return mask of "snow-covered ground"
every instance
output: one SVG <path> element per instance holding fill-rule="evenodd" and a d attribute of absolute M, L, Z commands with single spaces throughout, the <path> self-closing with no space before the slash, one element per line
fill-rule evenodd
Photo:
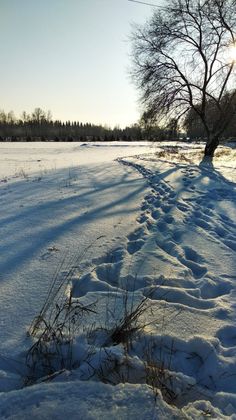
<path fill-rule="evenodd" d="M 236 148 L 229 146 L 219 147 L 213 166 L 200 164 L 203 144 L 175 144 L 166 142 L 157 145 L 120 143 L 102 144 L 56 143 L 1 144 L 0 187 L 0 387 L 0 418 L 24 419 L 33 418 L 65 418 L 66 414 L 76 419 L 109 418 L 130 419 L 138 417 L 143 419 L 196 418 L 236 418 Z M 48 362 L 29 351 L 30 369 L 25 363 L 27 352 L 40 337 L 43 321 L 52 322 L 52 316 L 45 310 L 34 337 L 27 335 L 31 322 L 39 313 L 46 299 L 53 277 L 57 288 L 62 280 L 68 281 L 68 288 L 61 287 L 59 298 L 77 308 L 89 307 L 89 311 L 73 315 L 78 318 L 73 339 L 62 336 L 60 344 L 45 340 L 43 348 L 51 349 L 50 368 L 54 366 L 54 374 L 49 377 Z M 66 363 L 57 368 L 58 345 Z M 24 387 L 31 374 L 36 384 Z M 70 357 L 64 357 L 70 350 Z"/>

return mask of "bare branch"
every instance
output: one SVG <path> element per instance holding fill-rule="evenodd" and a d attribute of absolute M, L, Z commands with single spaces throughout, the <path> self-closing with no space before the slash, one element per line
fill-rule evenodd
<path fill-rule="evenodd" d="M 234 88 L 236 81 L 235 62 L 229 62 L 227 51 L 236 39 L 236 27 L 235 0 L 167 0 L 167 6 L 161 11 L 156 12 L 148 24 L 143 28 L 136 31 L 133 36 L 134 46 L 134 67 L 133 76 L 138 86 L 141 90 L 143 103 L 152 115 L 174 115 L 180 120 L 191 108 L 198 115 L 205 129 L 207 136 L 214 136 L 214 129 L 220 124 L 213 124 L 210 117 L 214 108 L 219 122 L 223 120 L 226 98 L 230 98 L 230 93 Z M 221 104 L 224 97 L 224 106 Z"/>

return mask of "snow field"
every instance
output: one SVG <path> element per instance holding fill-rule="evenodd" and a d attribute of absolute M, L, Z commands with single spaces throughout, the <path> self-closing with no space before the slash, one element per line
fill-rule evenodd
<path fill-rule="evenodd" d="M 80 236 L 80 243 L 91 243 L 92 237 L 95 244 L 83 257 L 69 279 L 69 295 L 73 303 L 90 307 L 94 310 L 82 315 L 71 345 L 70 373 L 67 367 L 51 378 L 51 383 L 36 384 L 32 387 L 0 395 L 1 418 L 26 418 L 32 414 L 49 418 L 55 413 L 63 419 L 59 401 L 63 395 L 65 412 L 76 418 L 76 401 L 80 402 L 81 418 L 107 418 L 112 411 L 113 418 L 130 418 L 142 414 L 142 418 L 202 418 L 206 415 L 217 418 L 233 418 L 236 411 L 236 345 L 235 312 L 236 190 L 234 181 L 235 171 L 234 162 L 228 158 L 235 149 L 220 150 L 216 168 L 199 166 L 195 160 L 200 146 L 195 146 L 194 153 L 185 145 L 175 154 L 168 144 L 162 144 L 157 153 L 128 148 L 127 154 L 136 156 L 119 158 L 119 163 L 97 164 L 51 172 L 36 182 L 37 172 L 26 179 L 22 173 L 20 188 L 11 183 L 11 178 L 3 182 L 2 192 L 11 196 L 2 213 L 6 213 L 12 201 L 10 218 L 2 217 L 6 243 L 11 234 L 6 223 L 10 221 L 15 232 L 12 244 L 31 238 L 30 246 L 23 253 L 20 245 L 16 246 L 17 255 L 3 266 L 2 291 L 8 302 L 3 304 L 2 315 L 8 312 L 15 320 L 19 304 L 25 299 L 30 303 L 23 311 L 22 319 L 17 322 L 21 332 L 16 334 L 7 317 L 2 335 L 6 341 L 1 350 L 12 350 L 12 343 L 18 343 L 23 355 L 30 341 L 24 340 L 22 331 L 40 308 L 35 303 L 35 295 L 39 296 L 40 304 L 44 299 L 48 266 L 55 269 L 62 259 L 65 248 L 78 247 L 78 242 L 72 238 Z M 20 378 L 2 361 L 3 374 L 7 387 L 2 391 L 16 388 Z M 141 309 L 120 335 L 114 333 L 135 311 L 139 304 Z M 23 207 L 27 198 L 27 211 L 17 218 L 20 195 Z M 12 401 L 19 398 L 21 402 L 19 413 L 12 409 Z M 96 153 L 100 160 L 106 149 L 102 146 Z M 10 309 L 11 295 L 16 304 L 16 310 Z M 23 291 L 19 272 L 27 282 Z M 122 155 L 115 145 L 109 159 L 115 158 L 114 148 Z M 81 148 L 88 151 L 92 153 L 93 145 Z M 139 174 L 146 180 L 145 192 Z M 5 255 L 9 257 L 11 246 L 9 242 Z M 36 217 L 41 229 L 34 228 Z M 120 395 L 121 404 L 117 406 L 116 398 Z M 38 382 L 42 381 L 43 374 L 38 373 Z M 60 193 L 64 197 L 60 206 L 59 199 Z M 40 196 L 42 201 L 42 209 L 37 201 Z M 37 287 L 31 280 L 37 278 Z M 63 352 L 68 350 L 65 342 Z M 88 394 L 91 402 L 86 403 Z M 137 200 L 141 206 L 138 212 Z M 92 192 L 93 200 L 88 199 Z M 92 400 L 93 409 L 89 408 Z"/>

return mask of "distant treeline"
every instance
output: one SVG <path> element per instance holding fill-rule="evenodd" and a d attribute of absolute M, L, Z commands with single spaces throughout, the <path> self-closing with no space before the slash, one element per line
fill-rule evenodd
<path fill-rule="evenodd" d="M 184 124 L 185 135 L 179 131 L 177 119 L 172 118 L 165 127 L 160 127 L 152 123 L 147 123 L 144 117 L 140 120 L 140 124 L 136 124 L 122 129 L 118 127 L 112 128 L 105 126 L 75 121 L 66 121 L 54 120 L 50 111 L 45 111 L 40 108 L 36 108 L 30 115 L 23 111 L 20 118 L 15 117 L 13 110 L 7 113 L 0 109 L 0 141 L 78 141 L 82 142 L 87 141 L 135 141 L 148 140 L 152 141 L 171 140 L 181 140 L 185 138 L 192 139 L 204 139 L 206 135 L 205 130 L 198 115 L 190 109 L 185 118 Z M 227 128 L 223 134 L 222 139 L 236 138 L 236 103 L 234 108 L 231 113 L 231 120 Z M 214 122 L 216 112 L 209 112 L 209 117 Z"/>
<path fill-rule="evenodd" d="M 69 121 L 63 122 L 59 120 L 53 120 L 52 115 L 50 111 L 45 111 L 40 108 L 37 108 L 30 114 L 23 112 L 20 118 L 16 118 L 13 111 L 9 112 L 0 111 L 0 141 L 83 141 L 131 141 L 177 139 L 176 129 L 171 126 L 165 128 L 153 127 L 145 128 L 138 124 L 133 125 L 122 129 L 118 127 L 112 129 L 108 127 L 100 125 L 96 125 L 89 123 L 83 123 L 76 121 Z"/>

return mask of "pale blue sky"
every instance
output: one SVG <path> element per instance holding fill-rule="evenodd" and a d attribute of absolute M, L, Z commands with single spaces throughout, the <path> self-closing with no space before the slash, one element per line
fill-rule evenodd
<path fill-rule="evenodd" d="M 131 23 L 144 23 L 152 14 L 154 9 L 148 6 L 131 2 L 127 0 L 0 0 L 0 54 L 1 58 L 0 77 L 0 84 L 1 96 L 0 107 L 6 111 L 14 110 L 17 116 L 24 110 L 30 112 L 37 106 L 46 110 L 50 109 L 54 118 L 75 120 L 86 122 L 125 126 L 136 122 L 139 117 L 138 92 L 131 82 L 128 72 L 128 68 L 131 62 L 130 55 L 130 43 L 128 39 L 131 31 Z M 150 0 L 150 3 L 161 4 L 161 0 Z"/>

